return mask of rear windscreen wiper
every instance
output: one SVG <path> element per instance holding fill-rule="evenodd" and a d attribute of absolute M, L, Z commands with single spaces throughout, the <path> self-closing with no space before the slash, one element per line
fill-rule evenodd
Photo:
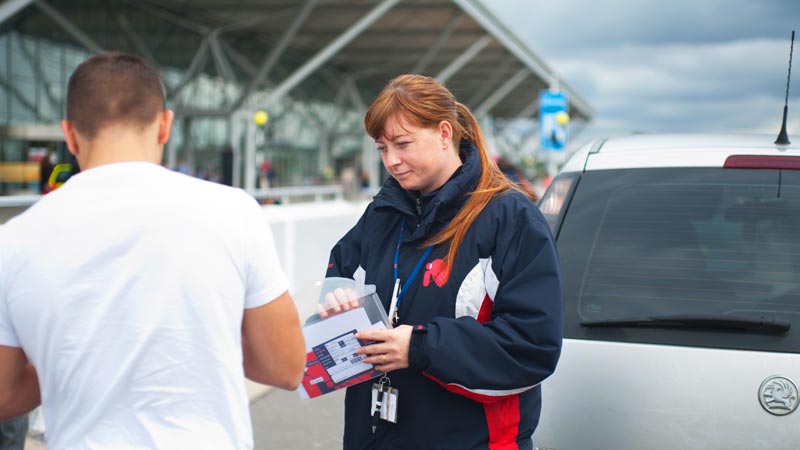
<path fill-rule="evenodd" d="M 789 321 L 768 316 L 763 316 L 751 318 L 721 315 L 663 315 L 589 321 L 581 321 L 580 326 L 593 328 L 598 327 L 660 327 L 720 329 L 724 330 L 754 332 L 768 334 L 786 334 L 790 329 L 791 325 Z"/>

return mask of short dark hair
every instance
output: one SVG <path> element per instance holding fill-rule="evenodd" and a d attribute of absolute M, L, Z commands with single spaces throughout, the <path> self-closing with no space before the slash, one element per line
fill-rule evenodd
<path fill-rule="evenodd" d="M 77 131 L 88 138 L 94 138 L 101 129 L 111 124 L 122 124 L 143 127 L 151 124 L 159 114 L 165 110 L 165 102 L 163 86 L 158 71 L 139 56 L 121 52 L 102 52 L 91 57 L 79 65 L 70 77 L 67 92 L 66 115 Z"/>

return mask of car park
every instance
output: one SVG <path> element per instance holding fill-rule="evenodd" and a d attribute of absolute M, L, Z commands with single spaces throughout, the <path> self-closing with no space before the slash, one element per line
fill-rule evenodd
<path fill-rule="evenodd" d="M 773 144 L 774 137 L 751 135 L 636 135 L 622 138 L 595 140 L 574 153 L 538 203 L 557 239 L 565 290 L 564 342 L 561 359 L 554 375 L 544 382 L 541 421 L 534 436 L 535 447 L 561 450 L 800 449 L 800 420 L 798 384 L 800 380 L 800 146 Z"/>

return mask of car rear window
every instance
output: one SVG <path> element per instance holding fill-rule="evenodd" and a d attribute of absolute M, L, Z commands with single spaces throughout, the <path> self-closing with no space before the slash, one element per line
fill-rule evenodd
<path fill-rule="evenodd" d="M 652 169 L 596 171 L 583 174 L 567 210 L 563 213 L 558 241 L 566 292 L 566 331 L 567 337 L 791 352 L 800 350 L 796 330 L 780 336 L 717 330 L 678 329 L 584 328 L 578 322 L 670 315 L 716 315 L 757 317 L 766 316 L 789 320 L 795 328 L 800 326 L 800 195 L 797 172 L 785 174 L 778 170 L 710 169 Z"/>

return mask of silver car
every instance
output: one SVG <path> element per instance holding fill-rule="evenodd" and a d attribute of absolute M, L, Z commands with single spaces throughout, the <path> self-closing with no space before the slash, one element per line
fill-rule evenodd
<path fill-rule="evenodd" d="M 565 285 L 565 340 L 561 359 L 554 375 L 543 383 L 543 411 L 534 439 L 535 447 L 561 450 L 800 449 L 800 421 L 798 385 L 800 381 L 800 146 L 773 144 L 774 137 L 733 135 L 719 136 L 697 135 L 662 136 L 641 135 L 593 142 L 574 154 L 539 203 L 557 239 Z"/>

